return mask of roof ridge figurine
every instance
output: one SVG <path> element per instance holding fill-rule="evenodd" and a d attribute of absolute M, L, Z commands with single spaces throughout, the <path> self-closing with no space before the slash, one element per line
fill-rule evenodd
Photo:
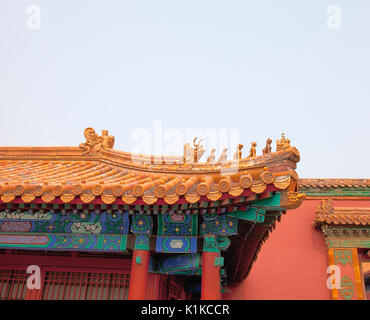
<path fill-rule="evenodd" d="M 224 148 L 220 156 L 218 161 L 221 163 L 225 163 L 227 160 L 227 154 L 228 148 Z"/>
<path fill-rule="evenodd" d="M 187 164 L 198 163 L 201 157 L 204 155 L 205 151 L 204 147 L 200 144 L 203 139 L 200 139 L 197 144 L 196 140 L 200 138 L 196 137 L 193 141 L 193 147 L 190 146 L 190 143 L 186 143 L 184 146 L 183 164 Z"/>
<path fill-rule="evenodd" d="M 256 157 L 256 149 L 257 143 L 255 142 L 251 142 L 251 146 L 249 154 L 250 155 L 246 158 L 249 159 L 255 157 Z"/>
<path fill-rule="evenodd" d="M 102 130 L 102 135 L 100 136 L 96 133 L 94 129 L 90 127 L 89 127 L 84 130 L 84 134 L 86 141 L 85 143 L 81 143 L 79 146 L 83 151 L 83 155 L 93 155 L 100 154 L 102 149 L 105 148 L 112 149 L 114 145 L 115 140 L 113 136 L 109 136 L 108 134 L 108 130 Z"/>
<path fill-rule="evenodd" d="M 290 139 L 288 139 L 286 138 L 284 133 L 282 133 L 280 141 L 278 138 L 276 141 L 276 151 L 278 151 L 289 148 L 290 146 Z"/>
<path fill-rule="evenodd" d="M 207 163 L 213 164 L 214 162 L 215 164 L 215 153 L 216 149 L 214 147 L 211 151 L 210 155 L 207 157 Z"/>
<path fill-rule="evenodd" d="M 263 155 L 267 155 L 271 153 L 272 148 L 271 147 L 272 140 L 269 137 L 266 142 L 266 145 L 264 149 L 262 150 L 263 154 Z"/>
<path fill-rule="evenodd" d="M 243 147 L 243 145 L 242 144 L 238 144 L 236 150 L 233 155 L 233 160 L 240 160 L 242 157 L 242 151 L 241 151 Z"/>

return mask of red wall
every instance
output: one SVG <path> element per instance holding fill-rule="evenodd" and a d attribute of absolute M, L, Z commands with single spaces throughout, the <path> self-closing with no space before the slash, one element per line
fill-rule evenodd
<path fill-rule="evenodd" d="M 326 286 L 326 282 L 329 276 L 326 272 L 328 265 L 328 255 L 324 237 L 320 231 L 313 229 L 312 224 L 316 214 L 316 206 L 321 203 L 321 200 L 305 200 L 298 209 L 288 211 L 282 217 L 281 222 L 276 224 L 276 228 L 270 235 L 269 239 L 265 242 L 249 275 L 238 287 L 230 287 L 231 292 L 223 294 L 224 299 L 319 299 L 331 299 L 331 292 Z M 369 200 L 333 200 L 334 207 L 369 207 Z"/>
<path fill-rule="evenodd" d="M 264 244 L 250 273 L 243 283 L 237 287 L 229 288 L 232 292 L 224 294 L 224 298 L 229 299 L 331 299 L 331 293 L 326 287 L 326 281 L 329 275 L 325 273 L 328 265 L 328 258 L 327 251 L 324 239 L 320 232 L 312 228 L 312 222 L 316 214 L 314 209 L 322 200 L 305 200 L 303 204 L 297 209 L 288 211 L 282 218 L 280 223 L 277 223 L 276 228 L 270 235 L 269 239 Z"/>

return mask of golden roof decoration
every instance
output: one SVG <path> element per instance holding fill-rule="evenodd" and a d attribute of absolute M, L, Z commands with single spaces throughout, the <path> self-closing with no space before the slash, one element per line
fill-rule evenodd
<path fill-rule="evenodd" d="M 227 154 L 228 148 L 224 148 L 219 158 L 219 162 L 221 163 L 225 163 L 227 160 Z"/>
<path fill-rule="evenodd" d="M 81 143 L 79 146 L 83 151 L 84 156 L 85 155 L 93 155 L 98 154 L 101 152 L 102 148 L 105 148 L 112 149 L 114 145 L 115 140 L 113 136 L 109 136 L 107 130 L 102 130 L 102 135 L 100 136 L 96 134 L 94 129 L 90 127 L 89 127 L 84 130 L 84 134 L 86 141 L 85 143 Z"/>
<path fill-rule="evenodd" d="M 249 156 L 246 158 L 248 159 L 256 157 L 256 148 L 257 144 L 256 142 L 252 142 L 251 144 L 250 153 L 249 151 Z"/>
<path fill-rule="evenodd" d="M 290 140 L 286 138 L 285 139 L 285 135 L 286 134 L 282 133 L 281 138 L 280 140 L 276 140 L 276 151 L 278 151 L 286 149 L 290 147 Z"/>
<path fill-rule="evenodd" d="M 183 163 L 186 164 L 198 163 L 201 157 L 204 155 L 205 151 L 204 147 L 200 144 L 202 140 L 202 139 L 197 142 L 196 144 L 196 140 L 200 138 L 196 137 L 193 141 L 193 146 L 195 147 L 191 147 L 189 143 L 185 143 L 184 148 Z"/>
<path fill-rule="evenodd" d="M 207 163 L 214 164 L 215 162 L 215 153 L 216 149 L 213 148 L 211 151 L 210 155 L 207 157 Z"/>
<path fill-rule="evenodd" d="M 300 158 L 298 150 L 293 147 L 263 155 L 256 155 L 254 149 L 252 158 L 243 158 L 241 153 L 242 145 L 237 145 L 236 159 L 227 161 L 226 148 L 221 154 L 219 161 L 215 162 L 215 149 L 212 150 L 207 162 L 198 162 L 206 151 L 198 138 L 194 139 L 192 148 L 188 143 L 184 148 L 184 156 L 163 156 L 141 155 L 114 150 L 114 137 L 108 135 L 108 130 L 103 130 L 101 136 L 97 135 L 92 127 L 84 130 L 86 142 L 77 147 L 0 147 L 0 202 L 10 202 L 20 196 L 24 202 L 31 202 L 38 198 L 50 203 L 57 198 L 66 203 L 78 199 L 88 204 L 98 198 L 104 203 L 119 203 L 130 204 L 140 201 L 148 205 L 162 203 L 172 204 L 182 200 L 191 203 L 199 201 L 212 201 L 280 190 L 295 190 L 298 178 L 295 168 Z M 286 199 L 288 205 L 292 202 L 292 195 Z"/>
<path fill-rule="evenodd" d="M 269 137 L 266 142 L 266 146 L 265 147 L 262 151 L 263 151 L 263 155 L 266 155 L 270 154 L 272 150 L 271 145 L 272 141 Z"/>
<path fill-rule="evenodd" d="M 234 153 L 233 158 L 234 160 L 238 160 L 242 159 L 242 151 L 241 151 L 243 147 L 243 145 L 242 144 L 238 144 L 237 147 L 236 151 Z"/>

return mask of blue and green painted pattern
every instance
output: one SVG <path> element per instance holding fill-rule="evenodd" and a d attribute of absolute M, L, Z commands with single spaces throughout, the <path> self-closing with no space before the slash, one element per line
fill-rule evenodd
<path fill-rule="evenodd" d="M 236 235 L 238 232 L 238 220 L 237 218 L 226 215 L 219 215 L 221 216 L 217 216 L 212 220 L 208 220 L 201 223 L 200 228 L 200 235 L 210 234 L 223 235 L 227 236 Z"/>
<path fill-rule="evenodd" d="M 198 219 L 197 215 L 193 215 L 185 213 L 178 211 L 171 210 L 164 214 L 157 214 L 158 220 L 158 235 L 160 236 L 164 235 L 165 236 L 196 236 L 197 234 Z"/>
<path fill-rule="evenodd" d="M 131 232 L 135 234 L 151 234 L 152 230 L 153 223 L 152 222 L 152 216 L 149 214 L 147 214 L 143 211 L 138 211 L 132 216 L 131 227 Z"/>
<path fill-rule="evenodd" d="M 34 249 L 57 250 L 67 250 L 90 251 L 117 252 L 121 252 L 126 251 L 127 235 L 101 234 L 49 234 L 27 233 L 22 234 L 18 233 L 2 233 L 0 236 L 0 248 L 15 248 Z"/>
<path fill-rule="evenodd" d="M 156 240 L 156 252 L 165 253 L 197 253 L 197 237 L 169 236 L 158 236 Z"/>
<path fill-rule="evenodd" d="M 66 250 L 108 252 L 123 252 L 127 250 L 127 235 L 130 231 L 135 236 L 134 249 L 150 250 L 153 226 L 153 215 L 147 213 L 154 209 L 149 206 L 137 206 L 134 210 L 129 206 L 115 207 L 111 210 L 105 205 L 98 209 L 93 206 L 74 206 L 44 205 L 40 206 L 22 205 L 13 205 L 0 212 L 0 248 L 16 248 L 40 250 Z M 200 256 L 197 249 L 197 235 L 203 236 L 203 251 L 217 252 L 219 258 L 215 261 L 221 268 L 223 264 L 220 252 L 228 249 L 231 241 L 228 237 L 238 234 L 238 219 L 261 223 L 265 222 L 266 212 L 279 210 L 280 194 L 270 193 L 271 197 L 251 202 L 245 211 L 236 211 L 236 205 L 233 212 L 229 212 L 230 207 L 218 207 L 214 202 L 212 206 L 205 202 L 192 205 L 171 206 L 162 206 L 156 211 L 157 223 L 156 252 L 176 254 L 176 255 L 163 255 L 157 260 L 151 261 L 151 267 L 152 272 L 183 275 L 201 275 Z"/>
<path fill-rule="evenodd" d="M 135 242 L 134 249 L 137 250 L 147 250 L 147 252 L 150 248 L 150 235 L 146 234 L 140 234 L 140 233 L 135 235 Z"/>
<path fill-rule="evenodd" d="M 152 232 L 153 223 L 152 222 L 152 216 L 148 214 L 141 210 L 139 210 L 132 216 L 131 227 L 131 232 L 135 234 L 135 239 L 134 250 L 150 250 L 150 236 Z"/>
<path fill-rule="evenodd" d="M 32 209 L 23 212 L 19 209 L 15 211 L 11 211 L 8 209 L 0 213 L 0 232 L 19 232 L 42 233 L 51 233 L 106 234 L 128 234 L 129 226 L 128 212 L 124 212 L 120 210 L 114 211 L 103 211 L 105 212 L 82 210 L 84 211 L 72 210 L 63 210 L 56 212 L 53 210 L 47 211 L 41 210 L 34 213 Z"/>

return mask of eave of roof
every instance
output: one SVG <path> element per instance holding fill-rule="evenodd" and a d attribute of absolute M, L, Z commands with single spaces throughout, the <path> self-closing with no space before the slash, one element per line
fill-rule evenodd
<path fill-rule="evenodd" d="M 334 207 L 332 200 L 328 199 L 329 200 L 322 200 L 321 204 L 317 205 L 316 212 L 317 214 L 313 222 L 314 228 L 318 228 L 324 225 L 349 225 L 360 226 L 358 225 L 366 226 L 370 225 L 370 207 Z"/>
<path fill-rule="evenodd" d="M 358 226 L 359 225 L 366 226 L 370 225 L 370 214 L 364 215 L 350 214 L 352 215 L 338 215 L 334 214 L 330 215 L 318 214 L 315 219 L 315 225 L 327 224 L 330 225 L 354 225 Z"/>
<path fill-rule="evenodd" d="M 370 179 L 298 179 L 298 185 L 299 191 L 305 193 L 308 199 L 313 198 L 331 198 L 335 199 L 342 198 L 361 199 L 365 198 L 370 197 Z"/>
<path fill-rule="evenodd" d="M 118 200 L 126 204 L 130 204 L 141 201 L 149 205 L 156 203 L 161 200 L 168 204 L 174 204 L 184 197 L 186 202 L 193 203 L 198 202 L 203 196 L 212 201 L 216 201 L 226 196 L 235 197 L 242 195 L 246 190 L 250 190 L 254 193 L 261 194 L 270 186 L 279 190 L 294 189 L 298 178 L 295 168 L 300 156 L 298 150 L 292 147 L 262 156 L 255 157 L 248 159 L 233 160 L 222 163 L 202 163 L 182 164 L 182 157 L 165 157 L 137 155 L 110 149 L 102 149 L 99 154 L 85 155 L 79 147 L 0 147 L 0 199 L 4 202 L 11 202 L 17 197 L 21 197 L 24 202 L 33 202 L 38 196 L 44 202 L 51 202 L 59 198 L 65 203 L 70 202 L 76 198 L 80 198 L 83 203 L 90 203 L 98 197 L 105 203 L 110 204 Z"/>
<path fill-rule="evenodd" d="M 329 178 L 327 179 L 323 178 L 319 178 L 315 179 L 311 178 L 307 179 L 301 178 L 298 180 L 298 184 L 299 188 L 351 188 L 370 187 L 370 179 L 333 179 Z"/>

